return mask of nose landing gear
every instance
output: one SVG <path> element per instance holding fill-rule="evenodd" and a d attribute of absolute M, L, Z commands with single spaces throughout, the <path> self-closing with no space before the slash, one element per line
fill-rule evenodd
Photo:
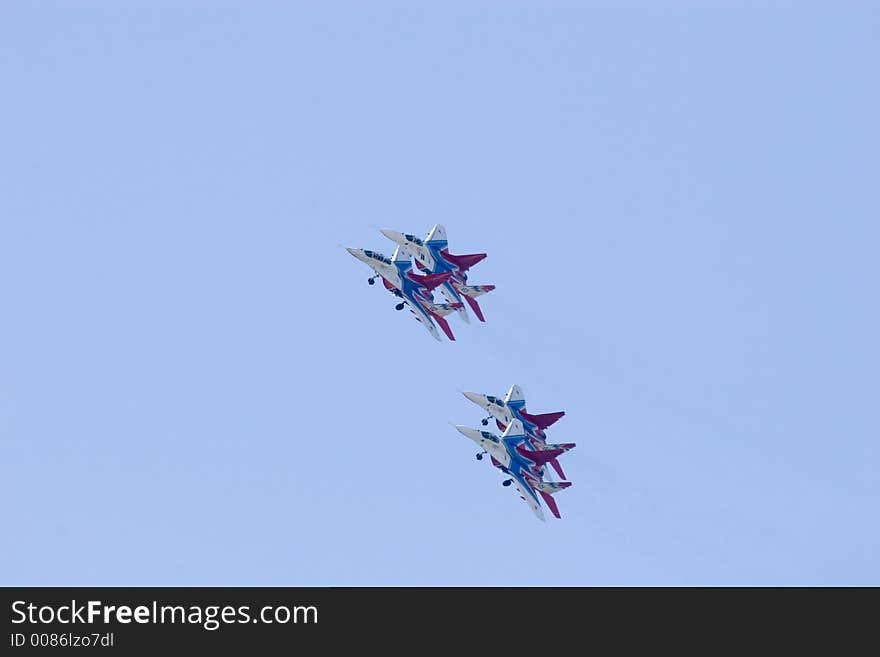
<path fill-rule="evenodd" d="M 511 485 L 513 480 L 511 479 L 507 479 L 503 481 L 502 484 L 505 487 L 507 487 Z"/>

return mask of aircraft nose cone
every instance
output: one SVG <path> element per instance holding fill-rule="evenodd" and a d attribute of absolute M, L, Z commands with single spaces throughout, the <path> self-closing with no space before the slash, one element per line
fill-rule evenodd
<path fill-rule="evenodd" d="M 472 392 L 466 392 L 468 391 L 462 393 L 467 399 L 476 404 L 481 405 L 484 403 L 484 399 L 482 395 Z"/>
<path fill-rule="evenodd" d="M 370 260 L 365 253 L 363 249 L 354 248 L 350 248 L 346 247 L 346 250 L 353 256 L 359 260 L 369 265 L 370 264 Z"/>
<path fill-rule="evenodd" d="M 388 229 L 381 229 L 381 233 L 386 237 L 391 240 L 399 244 L 403 244 L 406 241 L 403 235 L 399 232 Z"/>
<path fill-rule="evenodd" d="M 473 441 L 479 444 L 481 443 L 482 437 L 479 431 L 475 429 L 462 425 L 455 425 L 455 428 L 463 435 Z"/>

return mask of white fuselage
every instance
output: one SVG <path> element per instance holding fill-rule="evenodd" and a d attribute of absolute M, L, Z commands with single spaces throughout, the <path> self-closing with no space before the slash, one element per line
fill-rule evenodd
<path fill-rule="evenodd" d="M 465 397 L 485 410 L 493 417 L 506 426 L 510 424 L 515 418 L 509 408 L 502 399 L 493 396 L 489 396 L 478 393 L 468 392 L 464 392 Z"/>
<path fill-rule="evenodd" d="M 408 250 L 422 267 L 432 273 L 452 272 L 453 276 L 442 284 L 440 289 L 445 299 L 450 303 L 461 303 L 462 299 L 457 288 L 458 285 L 464 285 L 465 277 L 455 266 L 441 259 L 442 255 L 437 248 L 431 248 L 428 243 L 413 235 L 400 233 L 392 230 L 382 229 L 381 232 L 388 238 Z M 467 324 L 470 320 L 466 308 L 462 305 L 458 310 L 459 315 Z M 445 241 L 439 243 L 445 244 Z"/>
<path fill-rule="evenodd" d="M 383 229 L 380 231 L 388 238 L 407 249 L 422 266 L 433 273 L 436 273 L 440 269 L 431 249 L 426 246 L 424 241 L 413 235 L 406 235 L 393 230 Z"/>
<path fill-rule="evenodd" d="M 377 252 L 362 249 L 346 248 L 349 253 L 369 266 L 399 292 L 413 314 L 420 322 L 438 341 L 443 341 L 432 319 L 423 306 L 420 299 L 422 295 L 421 288 L 418 283 L 407 277 L 407 273 L 411 266 L 408 260 L 394 261 Z"/>
<path fill-rule="evenodd" d="M 487 431 L 483 431 L 456 424 L 456 429 L 464 435 L 472 440 L 476 443 L 487 453 L 505 468 L 509 468 L 511 461 L 511 457 L 507 449 L 495 435 Z"/>
<path fill-rule="evenodd" d="M 394 265 L 392 261 L 381 254 L 368 250 L 353 248 L 345 248 L 349 253 L 372 268 L 375 272 L 381 276 L 397 289 L 400 290 L 403 286 L 400 269 Z"/>
<path fill-rule="evenodd" d="M 527 482 L 523 470 L 529 469 L 521 456 L 514 456 L 514 450 L 520 439 L 524 440 L 526 436 L 513 437 L 509 441 L 505 439 L 514 423 L 508 425 L 508 429 L 500 439 L 489 432 L 470 428 L 465 426 L 456 425 L 456 429 L 476 443 L 495 460 L 510 477 L 517 490 L 519 495 L 540 520 L 545 520 L 542 508 L 534 491 Z"/>

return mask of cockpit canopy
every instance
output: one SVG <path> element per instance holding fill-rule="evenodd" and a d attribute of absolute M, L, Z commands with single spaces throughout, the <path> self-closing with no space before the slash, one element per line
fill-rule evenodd
<path fill-rule="evenodd" d="M 504 407 L 504 402 L 501 400 L 493 396 L 489 395 L 486 398 L 489 402 L 498 406 L 503 407 Z"/>
<path fill-rule="evenodd" d="M 480 432 L 483 438 L 493 442 L 497 443 L 499 442 L 497 437 L 491 433 L 486 431 L 482 431 Z"/>
<path fill-rule="evenodd" d="M 364 250 L 364 254 L 368 257 L 373 258 L 379 260 L 384 263 L 390 265 L 392 264 L 391 260 L 380 253 L 369 250 Z"/>
<path fill-rule="evenodd" d="M 409 234 L 405 234 L 404 236 L 406 240 L 414 243 L 420 246 L 424 245 L 423 241 L 419 238 L 413 235 Z"/>

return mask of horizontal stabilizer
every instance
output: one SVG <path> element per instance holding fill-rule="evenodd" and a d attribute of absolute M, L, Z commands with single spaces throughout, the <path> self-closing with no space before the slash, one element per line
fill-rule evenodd
<path fill-rule="evenodd" d="M 562 482 L 534 482 L 533 484 L 534 488 L 542 492 L 545 492 L 552 495 L 559 491 L 571 486 L 571 482 L 566 481 Z"/>
<path fill-rule="evenodd" d="M 496 285 L 475 285 L 471 286 L 465 285 L 459 285 L 455 287 L 460 293 L 468 297 L 474 298 L 491 291 L 495 289 Z"/>
<path fill-rule="evenodd" d="M 454 255 L 449 253 L 447 249 L 440 252 L 444 259 L 453 264 L 461 271 L 467 271 L 468 269 L 487 257 L 486 253 L 462 255 Z"/>
<path fill-rule="evenodd" d="M 544 430 L 553 424 L 566 414 L 564 411 L 541 414 L 532 414 L 522 411 L 521 413 L 524 418 L 531 423 L 537 425 L 540 430 Z"/>
<path fill-rule="evenodd" d="M 552 444 L 546 443 L 541 443 L 533 440 L 533 444 L 535 444 L 536 449 L 543 451 L 548 450 L 559 450 L 563 452 L 567 452 L 577 446 L 575 443 Z"/>
<path fill-rule="evenodd" d="M 428 301 L 422 301 L 423 305 L 434 314 L 440 317 L 444 317 L 448 315 L 452 312 L 462 307 L 462 303 L 444 303 L 438 304 Z"/>

